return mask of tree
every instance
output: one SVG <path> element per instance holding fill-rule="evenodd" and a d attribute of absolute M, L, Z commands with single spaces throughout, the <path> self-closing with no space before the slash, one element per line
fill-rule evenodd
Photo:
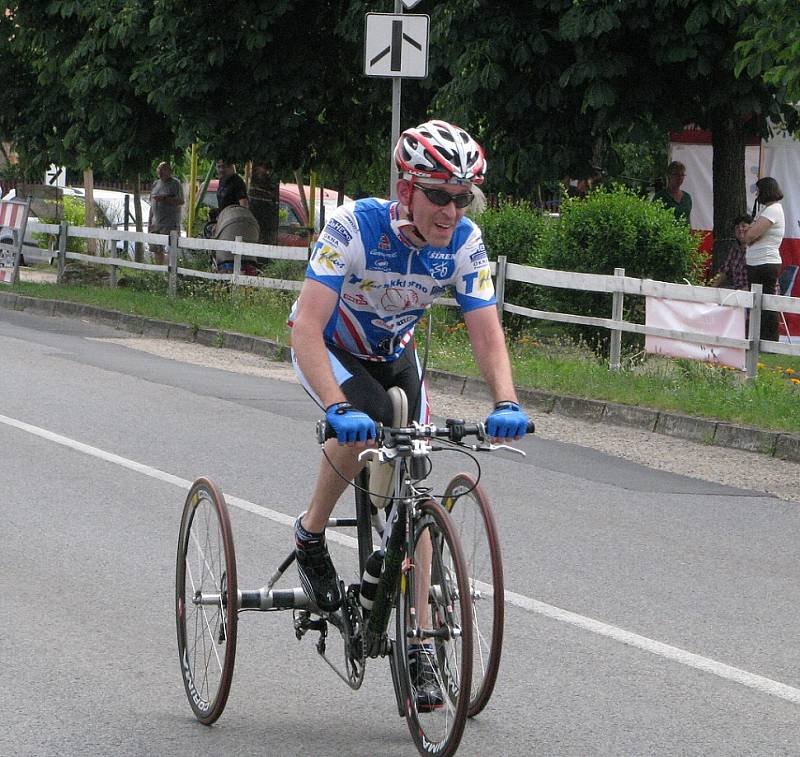
<path fill-rule="evenodd" d="M 740 31 L 740 40 L 735 47 L 737 55 L 736 74 L 747 76 L 754 79 L 760 77 L 768 84 L 785 88 L 788 96 L 794 102 L 800 101 L 800 67 L 797 63 L 800 58 L 800 6 L 793 0 L 739 0 L 747 14 Z"/>
<path fill-rule="evenodd" d="M 4 106 L 0 111 L 0 133 L 5 141 L 11 142 L 19 157 L 25 178 L 41 177 L 50 163 L 72 165 L 76 155 L 63 143 L 63 137 L 70 124 L 72 111 L 66 83 L 60 74 L 60 66 L 71 44 L 78 38 L 80 31 L 59 16 L 46 14 L 46 3 L 39 0 L 26 0 L 26 2 L 6 3 L 6 12 L 0 16 L 0 64 L 10 85 L 4 92 Z"/>
<path fill-rule="evenodd" d="M 490 144 L 519 145 L 522 153 L 515 171 L 517 181 L 527 177 L 521 168 L 540 167 L 547 156 L 542 146 L 556 143 L 563 151 L 550 158 L 550 164 L 565 163 L 564 158 L 591 160 L 602 156 L 612 137 L 635 141 L 635 128 L 654 120 L 666 131 L 692 123 L 713 130 L 714 147 L 714 261 L 718 263 L 734 217 L 745 209 L 744 151 L 749 135 L 767 135 L 770 120 L 793 124 L 798 116 L 780 89 L 757 78 L 735 77 L 735 49 L 740 29 L 750 14 L 760 13 L 760 3 L 746 8 L 736 0 L 619 0 L 613 4 L 588 0 L 537 0 L 524 4 L 491 0 L 476 0 L 468 5 L 450 0 L 437 6 L 434 16 L 437 38 L 453 77 L 440 96 L 446 103 L 459 105 L 468 120 L 481 124 Z"/>

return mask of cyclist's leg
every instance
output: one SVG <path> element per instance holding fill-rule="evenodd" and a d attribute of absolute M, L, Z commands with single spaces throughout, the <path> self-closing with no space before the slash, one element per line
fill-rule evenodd
<path fill-rule="evenodd" d="M 334 440 L 329 440 L 324 447 L 328 458 L 321 459 L 320 470 L 309 507 L 303 518 L 303 525 L 310 531 L 322 531 L 336 503 L 352 478 L 356 476 L 363 466 L 358 460 L 358 450 L 351 447 L 340 445 Z M 391 403 L 382 384 L 370 375 L 369 365 L 341 349 L 328 346 L 328 355 L 335 378 L 350 403 L 377 421 L 389 425 L 391 424 Z M 305 379 L 293 355 L 293 364 L 299 380 L 314 401 L 324 410 L 321 402 Z"/>
<path fill-rule="evenodd" d="M 320 469 L 308 510 L 296 521 L 295 532 L 296 555 L 299 577 L 305 591 L 321 610 L 331 612 L 336 610 L 342 601 L 338 577 L 328 552 L 325 536 L 327 522 L 339 498 L 349 483 L 364 466 L 358 459 L 360 448 L 340 445 L 334 440 L 329 440 L 325 446 L 326 454 L 320 462 Z M 361 361 L 342 351 L 329 348 L 328 355 L 333 373 L 343 392 L 352 404 L 379 421 L 391 404 L 382 386 L 371 377 Z M 322 404 L 303 375 L 293 355 L 293 364 L 303 386 L 321 408 Z"/>

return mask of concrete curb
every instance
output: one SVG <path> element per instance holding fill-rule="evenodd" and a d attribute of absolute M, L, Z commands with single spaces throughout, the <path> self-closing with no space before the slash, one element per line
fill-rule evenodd
<path fill-rule="evenodd" d="M 800 435 L 766 430 L 628 405 L 556 394 L 542 390 L 519 387 L 518 392 L 521 403 L 533 413 L 555 413 L 592 422 L 626 426 L 712 445 L 760 453 L 800 464 Z M 0 308 L 16 310 L 27 310 L 45 315 L 89 318 L 118 329 L 142 335 L 196 342 L 207 346 L 222 347 L 260 355 L 272 360 L 290 362 L 290 349 L 265 338 L 157 320 L 67 301 L 42 299 L 9 292 L 0 292 Z M 491 400 L 487 384 L 479 378 L 462 376 L 429 368 L 427 374 L 430 385 L 439 390 L 479 399 Z"/>

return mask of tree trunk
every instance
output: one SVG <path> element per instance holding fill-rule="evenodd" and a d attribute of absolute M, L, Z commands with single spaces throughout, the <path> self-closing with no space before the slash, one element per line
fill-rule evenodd
<path fill-rule="evenodd" d="M 259 226 L 259 243 L 266 244 L 277 244 L 279 220 L 279 179 L 269 168 L 267 164 L 260 162 L 254 162 L 252 170 L 249 192 L 250 210 L 257 219 Z"/>
<path fill-rule="evenodd" d="M 731 241 L 735 238 L 733 224 L 736 217 L 746 212 L 745 155 L 747 136 L 746 124 L 738 117 L 731 112 L 716 112 L 712 117 L 713 157 L 712 161 L 713 183 L 713 227 L 714 243 L 712 257 L 712 271 L 716 272 L 724 262 Z"/>
<path fill-rule="evenodd" d="M 137 233 L 142 231 L 142 222 L 141 187 L 141 179 L 138 174 L 135 179 L 134 192 L 134 216 L 136 229 Z M 144 246 L 142 242 L 135 242 L 135 252 L 134 257 L 135 261 L 140 263 L 144 262 Z"/>

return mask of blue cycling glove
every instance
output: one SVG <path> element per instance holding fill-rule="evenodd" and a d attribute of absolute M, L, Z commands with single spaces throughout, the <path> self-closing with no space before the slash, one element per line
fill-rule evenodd
<path fill-rule="evenodd" d="M 376 438 L 377 433 L 376 424 L 368 415 L 356 409 L 348 402 L 340 402 L 330 405 L 326 410 L 326 422 L 336 433 L 337 441 L 342 444 L 361 442 Z"/>
<path fill-rule="evenodd" d="M 489 438 L 498 438 L 502 439 L 522 437 L 526 434 L 528 423 L 528 418 L 517 403 L 509 401 L 496 403 L 495 409 L 488 417 L 486 423 L 486 430 Z"/>

